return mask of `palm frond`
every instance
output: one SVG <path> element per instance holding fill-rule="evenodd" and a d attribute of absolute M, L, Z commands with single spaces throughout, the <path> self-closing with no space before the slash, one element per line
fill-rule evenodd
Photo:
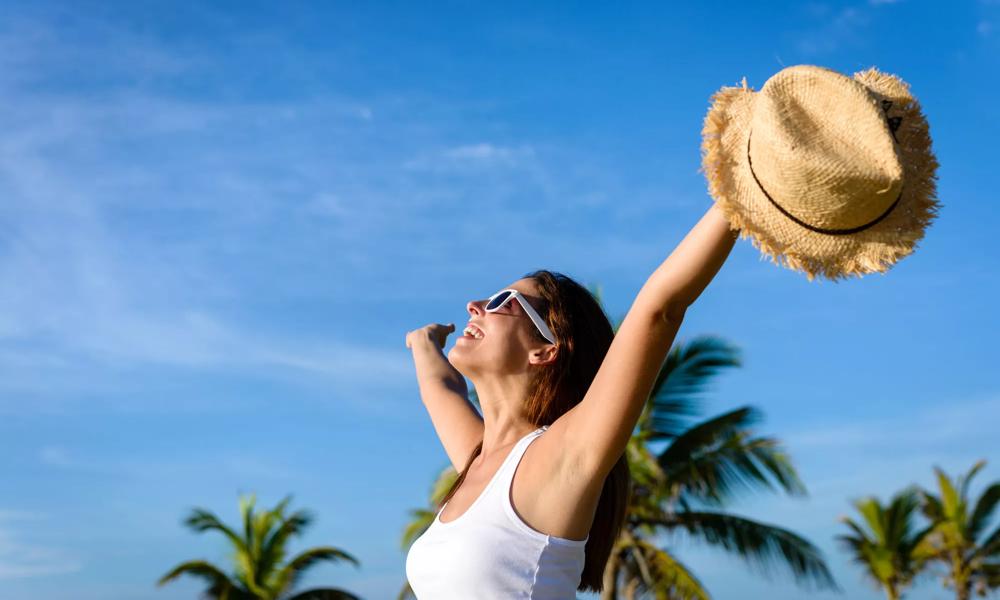
<path fill-rule="evenodd" d="M 938 497 L 945 516 L 954 521 L 954 517 L 958 515 L 961 511 L 961 499 L 951 480 L 948 477 L 940 468 L 936 467 L 934 469 L 938 483 L 940 495 Z"/>
<path fill-rule="evenodd" d="M 412 518 L 404 530 L 401 540 L 401 547 L 404 551 L 409 548 L 415 540 L 421 536 L 431 524 L 436 516 L 436 511 L 424 509 L 414 509 L 409 511 Z"/>
<path fill-rule="evenodd" d="M 887 539 L 899 544 L 903 549 L 913 549 L 913 518 L 919 508 L 919 497 L 915 489 L 907 488 L 896 494 L 884 514 L 884 534 Z"/>
<path fill-rule="evenodd" d="M 290 494 L 284 497 L 271 511 L 279 517 L 284 519 L 284 514 L 285 510 L 293 499 L 293 496 Z"/>
<path fill-rule="evenodd" d="M 459 474 L 452 466 L 449 465 L 442 469 L 438 476 L 433 483 L 429 500 L 432 506 L 439 505 L 454 483 Z"/>
<path fill-rule="evenodd" d="M 926 490 L 920 490 L 922 511 L 927 518 L 932 521 L 939 521 L 945 518 L 944 508 L 939 498 L 935 495 Z"/>
<path fill-rule="evenodd" d="M 897 597 L 913 580 L 923 567 L 926 560 L 935 553 L 930 543 L 929 535 L 934 529 L 933 524 L 921 530 L 914 530 L 914 518 L 918 512 L 921 495 L 916 487 L 909 487 L 894 495 L 888 504 L 883 506 L 875 496 L 856 500 L 853 504 L 864 520 L 859 524 L 845 517 L 840 520 L 850 528 L 853 534 L 838 536 L 838 540 L 851 554 L 853 561 L 863 567 L 873 582 L 887 590 L 890 597 Z"/>
<path fill-rule="evenodd" d="M 700 500 L 718 505 L 729 499 L 739 490 L 766 489 L 780 489 L 792 495 L 804 495 L 806 490 L 788 456 L 777 440 L 763 437 L 752 437 L 748 428 L 760 419 L 759 413 L 751 407 L 742 407 L 697 424 L 677 437 L 656 459 L 676 495 L 687 493 Z"/>
<path fill-rule="evenodd" d="M 778 564 L 788 568 L 797 583 L 806 587 L 814 586 L 818 589 L 839 589 L 824 560 L 821 551 L 805 539 L 790 531 L 779 527 L 724 513 L 683 511 L 672 515 L 671 519 L 660 520 L 655 524 L 669 529 L 683 528 L 691 536 L 731 552 L 766 575 Z"/>
<path fill-rule="evenodd" d="M 993 514 L 996 507 L 1000 501 L 1000 481 L 989 486 L 980 497 L 976 504 L 969 522 L 969 536 L 972 541 L 978 540 L 980 536 L 993 520 Z"/>
<path fill-rule="evenodd" d="M 253 549 L 255 545 L 253 524 L 254 518 L 254 508 L 256 501 L 256 494 L 250 494 L 248 495 L 241 495 L 239 499 L 239 507 L 244 530 L 244 541 L 248 554 L 253 554 Z"/>
<path fill-rule="evenodd" d="M 356 558 L 341 549 L 327 546 L 322 546 L 309 549 L 299 554 L 287 563 L 274 578 L 274 589 L 282 593 L 294 588 L 304 572 L 321 561 L 328 561 L 335 562 L 343 560 L 352 563 L 357 567 L 361 565 Z"/>
<path fill-rule="evenodd" d="M 239 589 L 238 585 L 229 578 L 221 569 L 207 561 L 201 560 L 194 560 L 179 564 L 165 574 L 157 582 L 157 586 L 162 586 L 183 575 L 187 575 L 204 580 L 208 585 L 208 593 L 217 597 L 229 591 Z"/>
<path fill-rule="evenodd" d="M 670 600 L 709 600 L 710 596 L 700 581 L 690 570 L 667 551 L 656 547 L 646 540 L 635 538 L 624 558 L 631 568 L 625 572 L 630 574 L 635 573 L 638 591 L 649 593 L 655 598 Z"/>
<path fill-rule="evenodd" d="M 637 437 L 632 437 L 626 445 L 626 456 L 631 478 L 633 482 L 633 493 L 640 493 L 647 490 L 657 490 L 664 487 L 666 483 L 666 476 L 651 451 Z"/>
<path fill-rule="evenodd" d="M 415 599 L 415 594 L 409 582 L 410 581 L 406 581 L 400 591 L 397 595 L 395 600 L 411 600 Z"/>
<path fill-rule="evenodd" d="M 710 380 L 722 367 L 741 366 L 738 348 L 715 336 L 701 336 L 681 345 L 676 345 L 668 354 L 654 382 L 650 395 L 649 405 L 642 426 L 648 440 L 655 441 L 673 439 L 683 431 L 689 417 L 696 413 L 699 397 L 707 387 Z"/>
<path fill-rule="evenodd" d="M 854 532 L 854 536 L 839 536 L 853 540 L 864 541 L 871 541 L 872 537 L 868 531 L 867 531 L 860 525 L 851 519 L 844 516 L 840 521 L 847 526 Z"/>
<path fill-rule="evenodd" d="M 290 597 L 284 600 L 362 600 L 357 596 L 340 588 L 317 588 L 304 591 Z"/>
<path fill-rule="evenodd" d="M 976 592 L 979 597 L 986 597 L 989 591 L 1000 589 L 1000 563 L 985 563 L 979 568 L 982 576 L 982 580 L 977 587 Z"/>
<path fill-rule="evenodd" d="M 204 509 L 198 508 L 193 508 L 183 523 L 189 528 L 199 533 L 212 530 L 222 533 L 238 551 L 246 551 L 246 546 L 243 539 L 233 530 L 227 526 L 213 513 Z"/>
<path fill-rule="evenodd" d="M 260 574 L 274 574 L 278 566 L 284 559 L 287 553 L 286 548 L 289 538 L 299 535 L 313 522 L 313 514 L 302 509 L 293 513 L 286 518 L 274 529 L 273 533 L 263 532 L 265 541 L 258 558 L 256 572 Z M 279 517 L 284 510 L 276 510 L 271 513 Z M 260 577 L 258 577 L 258 582 L 264 584 Z"/>
<path fill-rule="evenodd" d="M 881 544 L 886 544 L 889 539 L 886 533 L 885 517 L 884 516 L 885 510 L 877 499 L 873 497 L 868 497 L 855 502 L 854 505 L 859 514 L 863 517 L 864 522 L 873 535 L 873 542 Z"/>
<path fill-rule="evenodd" d="M 972 478 L 986 466 L 986 460 L 979 460 L 974 464 L 966 474 L 958 478 L 958 486 L 959 496 L 964 499 L 968 499 L 969 488 Z"/>
<path fill-rule="evenodd" d="M 974 556 L 977 558 L 989 558 L 1000 557 L 1000 526 L 999 526 L 990 534 L 989 534 L 975 552 Z"/>

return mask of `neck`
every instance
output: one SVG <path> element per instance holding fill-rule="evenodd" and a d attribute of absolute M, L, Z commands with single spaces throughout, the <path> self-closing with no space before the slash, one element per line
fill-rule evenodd
<path fill-rule="evenodd" d="M 528 384 L 528 374 L 520 374 L 500 377 L 479 378 L 473 381 L 483 414 L 484 423 L 483 444 L 480 459 L 488 462 L 497 454 L 506 455 L 511 446 L 537 427 L 527 419 L 524 409 L 527 398 Z"/>

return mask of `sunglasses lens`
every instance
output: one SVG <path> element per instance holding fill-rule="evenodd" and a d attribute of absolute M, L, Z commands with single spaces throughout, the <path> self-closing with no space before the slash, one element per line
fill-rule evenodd
<path fill-rule="evenodd" d="M 486 306 L 486 310 L 494 310 L 501 306 L 506 300 L 510 295 L 510 291 L 504 291 L 499 294 L 492 299 Z"/>

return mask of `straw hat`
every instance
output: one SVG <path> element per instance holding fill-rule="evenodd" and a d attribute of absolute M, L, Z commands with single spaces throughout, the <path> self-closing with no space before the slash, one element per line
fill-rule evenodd
<path fill-rule="evenodd" d="M 778 265 L 804 272 L 810 282 L 818 275 L 833 280 L 888 270 L 895 262 L 913 251 L 938 210 L 935 180 L 937 162 L 932 151 L 928 125 L 907 84 L 895 76 L 870 69 L 850 77 L 822 67 L 802 65 L 785 68 L 769 79 L 758 93 L 747 87 L 745 78 L 741 87 L 725 87 L 715 93 L 703 127 L 703 167 L 710 193 L 733 227 Z"/>

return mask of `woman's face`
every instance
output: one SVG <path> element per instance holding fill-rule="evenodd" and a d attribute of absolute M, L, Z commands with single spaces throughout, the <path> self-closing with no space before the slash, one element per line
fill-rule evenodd
<path fill-rule="evenodd" d="M 550 345 L 537 334 L 537 328 L 516 299 L 512 299 L 496 312 L 487 313 L 485 309 L 488 299 L 471 300 L 467 305 L 468 319 L 466 323 L 456 324 L 458 337 L 448 355 L 449 362 L 464 375 L 469 376 L 480 374 L 512 374 L 526 371 L 540 359 L 531 352 Z M 521 279 L 508 286 L 496 290 L 511 288 L 519 291 L 538 312 L 542 303 L 533 279 Z M 463 334 L 465 327 L 470 324 L 482 331 L 483 336 L 479 339 Z"/>

